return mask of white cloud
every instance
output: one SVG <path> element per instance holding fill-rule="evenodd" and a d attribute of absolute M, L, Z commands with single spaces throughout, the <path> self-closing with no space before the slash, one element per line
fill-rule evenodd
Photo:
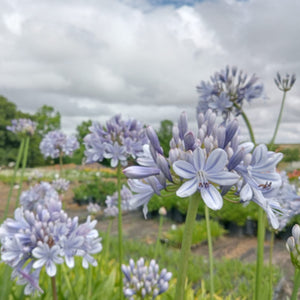
<path fill-rule="evenodd" d="M 256 101 L 247 107 L 247 113 L 252 121 L 258 140 L 267 142 L 273 132 L 280 105 L 281 95 L 272 82 L 272 78 L 277 71 L 300 73 L 300 41 L 298 37 L 300 2 L 296 0 L 282 1 L 278 0 L 226 1 L 203 1 L 190 6 L 154 6 L 146 1 L 99 1 L 89 2 L 80 0 L 64 1 L 12 1 L 6 0 L 1 7 L 0 16 L 0 93 L 16 103 L 21 110 L 33 111 L 44 104 L 55 106 L 62 113 L 64 129 L 70 132 L 83 120 L 91 119 L 106 120 L 116 113 L 122 112 L 126 116 L 135 117 L 149 124 L 157 124 L 164 119 L 176 120 L 182 110 L 187 110 L 192 121 L 197 100 L 196 85 L 202 80 L 208 80 L 210 75 L 222 68 L 227 64 L 233 64 L 249 73 L 256 73 L 265 84 L 268 100 Z M 291 142 L 299 142 L 300 90 L 296 85 L 289 95 L 283 116 L 283 122 L 278 135 L 278 141 Z"/>

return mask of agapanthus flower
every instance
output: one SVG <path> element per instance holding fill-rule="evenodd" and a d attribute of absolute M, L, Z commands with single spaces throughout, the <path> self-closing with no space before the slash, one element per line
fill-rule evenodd
<path fill-rule="evenodd" d="M 279 223 L 278 230 L 280 231 L 284 229 L 294 216 L 300 214 L 300 195 L 296 194 L 296 189 L 294 185 L 290 184 L 287 176 L 285 171 L 280 172 L 282 183 L 279 187 L 272 189 L 265 189 L 264 196 L 274 202 L 277 202 L 280 206 L 280 210 L 284 213 L 279 213 L 277 217 Z"/>
<path fill-rule="evenodd" d="M 253 200 L 265 210 L 272 226 L 278 229 L 278 213 L 282 213 L 281 204 L 274 200 L 267 198 L 265 184 L 270 191 L 281 185 L 280 175 L 276 171 L 276 165 L 282 159 L 282 154 L 269 151 L 265 145 L 258 145 L 253 152 L 254 144 L 249 142 L 239 143 L 239 126 L 238 121 L 234 119 L 225 123 L 217 124 L 216 114 L 209 109 L 205 114 L 201 113 L 197 116 L 198 131 L 194 132 L 189 129 L 186 114 L 182 113 L 177 124 L 173 127 L 169 156 L 164 155 L 155 131 L 149 126 L 146 131 L 149 141 L 148 147 L 144 146 L 144 153 L 136 160 L 141 166 L 131 166 L 124 170 L 124 174 L 129 176 L 128 184 L 133 193 L 131 203 L 133 207 L 144 205 L 143 211 L 147 213 L 147 205 L 154 194 L 161 195 L 162 190 L 175 191 L 178 197 L 187 197 L 199 192 L 207 206 L 215 210 L 221 208 L 223 203 L 222 197 L 233 187 L 243 203 Z"/>
<path fill-rule="evenodd" d="M 199 95 L 199 102 L 197 108 L 197 113 L 203 112 L 204 113 L 209 109 L 214 109 L 212 110 L 223 115 L 224 119 L 227 119 L 232 112 L 235 116 L 240 113 L 245 100 L 249 102 L 262 96 L 263 90 L 263 85 L 257 83 L 258 79 L 255 74 L 249 77 L 241 71 L 238 71 L 236 67 L 229 68 L 228 65 L 225 69 L 215 73 L 211 78 L 210 82 L 201 81 L 197 88 Z"/>
<path fill-rule="evenodd" d="M 131 191 L 126 185 L 122 185 L 122 187 L 120 191 L 121 201 L 121 207 L 123 211 L 126 211 L 134 209 L 135 207 L 134 208 L 131 204 L 132 195 L 133 196 Z M 109 195 L 107 196 L 105 201 L 107 208 L 116 207 L 117 209 L 118 201 L 118 192 L 116 191 L 113 195 Z M 105 211 L 108 212 L 112 212 L 109 210 Z M 113 215 L 115 211 L 116 210 L 113 210 Z"/>
<path fill-rule="evenodd" d="M 36 184 L 26 191 L 23 191 L 20 196 L 20 203 L 23 207 L 25 210 L 29 210 L 31 211 L 36 210 L 39 205 L 43 205 L 41 206 L 47 205 L 48 201 L 52 199 L 59 201 L 59 196 L 56 190 L 52 185 L 47 182 L 41 182 L 37 184 Z"/>
<path fill-rule="evenodd" d="M 70 181 L 67 180 L 63 178 L 59 178 L 52 181 L 52 187 L 60 194 L 65 192 L 69 189 Z"/>
<path fill-rule="evenodd" d="M 119 163 L 124 166 L 127 165 L 127 161 L 130 156 L 135 158 L 142 153 L 143 146 L 147 141 L 144 129 L 141 123 L 133 119 L 125 120 L 127 121 L 121 119 L 121 115 L 117 115 L 106 122 L 106 126 L 103 126 L 96 122 L 89 128 L 90 132 L 84 139 L 84 143 L 86 147 L 85 156 L 86 154 L 86 163 L 100 162 L 105 158 L 110 159 L 112 167 L 116 167 Z"/>
<path fill-rule="evenodd" d="M 87 268 L 89 263 L 94 266 L 98 263 L 92 256 L 102 250 L 101 240 L 98 236 L 98 232 L 95 228 L 97 221 L 91 221 L 89 216 L 85 223 L 79 224 L 78 217 L 73 218 L 69 218 L 66 213 L 62 210 L 62 203 L 55 197 L 50 197 L 41 201 L 37 201 L 36 205 L 29 205 L 29 210 L 22 207 L 17 208 L 14 214 L 14 218 L 9 218 L 0 226 L 1 254 L 1 260 L 13 268 L 12 278 L 17 280 L 17 284 L 26 285 L 25 290 L 25 294 L 41 293 L 42 291 L 38 284 L 40 271 L 45 267 L 47 274 L 52 277 L 56 275 L 56 265 L 65 262 L 69 268 L 74 267 L 75 262 L 73 257 L 78 256 L 82 257 L 82 263 L 83 267 Z"/>
<path fill-rule="evenodd" d="M 130 258 L 129 265 L 122 265 L 122 270 L 124 274 L 124 296 L 130 300 L 139 299 L 144 299 L 147 297 L 153 297 L 150 299 L 155 299 L 159 295 L 167 291 L 169 286 L 169 282 L 172 277 L 172 273 L 167 271 L 166 269 L 162 269 L 159 273 L 159 267 L 155 260 L 151 260 L 149 266 L 145 265 L 145 262 L 143 258 L 140 258 L 135 264 L 134 260 Z"/>
<path fill-rule="evenodd" d="M 179 118 L 178 125 L 173 127 L 173 134 L 170 144 L 169 158 L 165 156 L 159 143 L 158 138 L 154 130 L 150 127 L 147 128 L 146 132 L 150 142 L 148 147 L 144 147 L 144 153 L 136 161 L 143 166 L 132 166 L 125 169 L 123 173 L 129 177 L 128 183 L 133 193 L 131 201 L 132 206 L 135 207 L 143 205 L 144 214 L 146 215 L 148 202 L 154 194 L 161 195 L 161 191 L 169 186 L 177 186 L 177 195 L 181 197 L 186 197 L 193 194 L 199 190 L 209 207 L 216 209 L 220 209 L 223 202 L 219 192 L 211 182 L 222 185 L 227 183 L 232 185 L 236 183 L 239 177 L 236 173 L 228 171 L 226 167 L 229 159 L 228 153 L 230 146 L 238 132 L 238 124 L 236 120 L 229 122 L 226 126 L 217 127 L 216 122 L 216 114 L 209 109 L 206 114 L 200 114 L 198 117 L 198 131 L 195 133 L 189 130 L 186 113 L 182 113 Z M 180 188 L 178 186 L 182 179 L 189 179 Z"/>
<path fill-rule="evenodd" d="M 291 76 L 288 74 L 284 77 L 281 76 L 279 72 L 278 72 L 274 81 L 277 87 L 282 91 L 286 92 L 290 90 L 293 86 L 296 80 L 296 78 L 295 74 L 291 74 L 293 75 Z"/>
<path fill-rule="evenodd" d="M 40 144 L 40 150 L 42 154 L 43 154 L 45 158 L 49 157 L 53 158 L 57 158 L 61 155 L 64 155 L 71 156 L 75 150 L 79 148 L 79 144 L 77 140 L 74 136 L 68 136 L 66 135 L 62 132 L 58 130 L 54 130 L 47 133 L 44 137 Z"/>
<path fill-rule="evenodd" d="M 101 207 L 96 203 L 94 203 L 90 202 L 87 206 L 87 208 L 88 212 L 94 214 L 98 213 L 101 209 Z"/>
<path fill-rule="evenodd" d="M 7 130 L 11 131 L 17 134 L 27 135 L 29 136 L 33 136 L 34 133 L 37 125 L 37 123 L 29 119 L 22 118 L 20 119 L 15 119 L 11 121 L 12 125 L 10 126 L 6 126 Z"/>

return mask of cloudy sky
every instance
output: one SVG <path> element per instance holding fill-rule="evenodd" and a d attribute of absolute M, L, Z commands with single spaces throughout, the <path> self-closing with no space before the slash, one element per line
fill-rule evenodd
<path fill-rule="evenodd" d="M 276 72 L 300 74 L 300 40 L 299 36 L 300 22 L 300 0 L 288 0 L 211 1 L 147 0 L 18 0 L 0 0 L 0 93 L 16 104 L 23 111 L 34 113 L 40 107 L 45 104 L 55 107 L 62 114 L 62 129 L 69 133 L 75 132 L 76 125 L 88 119 L 104 122 L 116 113 L 122 113 L 124 118 L 133 117 L 145 123 L 158 127 L 161 120 L 168 119 L 176 121 L 181 111 L 186 110 L 191 121 L 195 120 L 195 110 L 198 100 L 196 86 L 202 80 L 209 80 L 210 75 L 228 65 L 235 65 L 249 74 L 256 73 L 265 88 L 264 99 L 257 100 L 244 108 L 254 128 L 257 141 L 268 142 L 272 136 L 281 101 L 281 93 L 272 82 Z M 288 95 L 277 142 L 300 143 L 300 80 Z"/>

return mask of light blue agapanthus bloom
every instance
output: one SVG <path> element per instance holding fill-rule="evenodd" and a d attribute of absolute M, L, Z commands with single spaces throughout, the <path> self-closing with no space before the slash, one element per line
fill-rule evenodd
<path fill-rule="evenodd" d="M 221 208 L 223 204 L 223 200 L 218 190 L 210 183 L 212 182 L 221 185 L 233 185 L 240 179 L 239 175 L 226 171 L 225 167 L 227 162 L 227 153 L 222 149 L 214 149 L 207 158 L 204 150 L 198 147 L 194 151 L 192 160 L 188 161 L 181 160 L 177 161 L 173 164 L 173 169 L 177 175 L 188 180 L 177 190 L 176 194 L 180 197 L 186 197 L 190 196 L 199 190 L 206 205 L 213 210 L 217 210 Z"/>

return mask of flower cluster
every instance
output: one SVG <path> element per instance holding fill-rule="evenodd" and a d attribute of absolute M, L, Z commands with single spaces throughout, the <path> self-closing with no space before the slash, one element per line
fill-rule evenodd
<path fill-rule="evenodd" d="M 208 207 L 214 210 L 220 209 L 223 204 L 223 197 L 233 186 L 243 202 L 254 201 L 265 210 L 273 227 L 279 228 L 276 211 L 280 210 L 279 202 L 268 200 L 263 193 L 281 185 L 281 177 L 276 171 L 276 164 L 282 159 L 282 154 L 269 151 L 265 145 L 259 145 L 254 149 L 253 143 L 239 143 L 239 126 L 237 120 L 233 120 L 224 124 L 218 125 L 216 121 L 216 114 L 209 109 L 205 114 L 201 113 L 197 117 L 198 129 L 195 134 L 188 129 L 186 114 L 182 113 L 177 124 L 173 129 L 173 136 L 170 142 L 170 149 L 169 156 L 165 157 L 154 130 L 150 126 L 146 130 L 150 143 L 149 147 L 144 147 L 144 155 L 136 159 L 140 166 L 132 166 L 125 169 L 124 174 L 129 178 L 128 183 L 134 194 L 131 200 L 131 204 L 133 208 L 144 205 L 144 214 L 147 214 L 147 203 L 154 194 L 160 195 L 161 190 L 175 191 L 178 197 L 188 197 L 199 191 L 203 200 Z"/>
<path fill-rule="evenodd" d="M 151 260 L 149 266 L 146 266 L 143 258 L 141 258 L 135 263 L 131 258 L 129 262 L 129 266 L 122 265 L 122 270 L 125 276 L 124 279 L 124 294 L 126 298 L 133 299 L 143 299 L 148 296 L 153 297 L 150 299 L 155 299 L 159 295 L 165 292 L 169 286 L 169 282 L 173 274 L 164 269 L 159 273 L 159 267 L 155 260 Z M 135 295 L 138 298 L 134 298 Z"/>
<path fill-rule="evenodd" d="M 291 258 L 291 260 L 294 266 L 299 269 L 300 267 L 300 226 L 297 224 L 295 224 L 292 229 L 292 236 L 291 236 L 287 239 L 286 246 L 286 247 L 290 254 Z"/>
<path fill-rule="evenodd" d="M 44 137 L 40 144 L 40 150 L 42 154 L 43 154 L 45 158 L 49 157 L 53 158 L 57 158 L 62 154 L 69 156 L 71 156 L 75 150 L 79 148 L 79 144 L 75 136 L 68 136 L 63 133 L 63 132 L 56 130 L 47 133 Z"/>
<path fill-rule="evenodd" d="M 74 257 L 79 256 L 83 257 L 82 266 L 87 269 L 89 264 L 96 266 L 97 262 L 91 255 L 100 252 L 102 248 L 101 240 L 98 236 L 98 232 L 95 228 L 97 221 L 91 221 L 89 216 L 85 223 L 81 224 L 78 223 L 78 217 L 73 218 L 69 218 L 66 213 L 62 210 L 62 203 L 55 196 L 51 198 L 48 194 L 44 199 L 36 202 L 35 205 L 27 205 L 27 208 L 23 207 L 19 207 L 15 211 L 13 219 L 9 218 L 0 226 L 1 254 L 1 260 L 13 268 L 12 278 L 17 280 L 17 284 L 25 285 L 25 294 L 31 294 L 43 292 L 39 286 L 39 273 L 45 265 L 46 273 L 51 277 L 56 275 L 56 265 L 61 264 L 65 261 L 68 267 L 73 268 L 75 263 Z"/>
<path fill-rule="evenodd" d="M 250 78 L 241 71 L 238 71 L 236 67 L 229 68 L 228 65 L 225 69 L 215 73 L 211 78 L 210 82 L 201 81 L 200 85 L 197 88 L 199 95 L 199 102 L 197 108 L 197 113 L 203 112 L 205 113 L 208 109 L 212 109 L 214 111 L 223 115 L 224 119 L 228 118 L 231 112 L 237 115 L 241 112 L 244 100 L 250 102 L 254 99 L 261 97 L 263 90 L 262 84 L 257 84 L 258 78 L 253 74 Z"/>
<path fill-rule="evenodd" d="M 118 202 L 118 193 L 117 191 L 112 195 L 107 197 L 105 201 L 107 207 L 104 209 L 104 213 L 106 216 L 113 217 L 117 215 L 118 213 L 118 206 L 117 208 Z M 120 191 L 121 201 L 121 207 L 123 211 L 133 210 L 132 209 L 131 203 L 132 195 L 133 197 L 131 190 L 125 185 L 123 185 Z"/>
<path fill-rule="evenodd" d="M 288 176 L 287 178 L 286 172 L 282 171 L 280 174 L 282 182 L 282 184 L 278 187 L 265 193 L 265 197 L 274 203 L 276 201 L 280 203 L 281 209 L 283 213 L 278 216 L 279 225 L 278 230 L 280 231 L 284 229 L 294 216 L 300 214 L 300 195 L 297 194 L 295 186 L 289 183 Z"/>
<path fill-rule="evenodd" d="M 141 123 L 133 119 L 125 121 L 121 119 L 121 115 L 117 115 L 106 122 L 106 126 L 102 126 L 98 123 L 94 122 L 92 126 L 89 128 L 90 132 L 84 139 L 84 141 L 86 148 L 85 154 L 87 158 L 86 162 L 89 163 L 101 161 L 105 158 L 111 159 L 111 167 L 116 167 L 120 162 L 123 166 L 127 165 L 127 159 L 131 156 L 134 158 L 138 156 L 142 151 L 142 147 L 147 141 L 143 127 Z"/>
<path fill-rule="evenodd" d="M 89 213 L 94 214 L 98 213 L 101 209 L 101 208 L 97 203 L 93 203 L 91 202 L 87 205 L 87 209 Z"/>
<path fill-rule="evenodd" d="M 17 134 L 27 135 L 29 136 L 33 136 L 34 133 L 37 125 L 37 123 L 29 119 L 22 118 L 20 119 L 15 119 L 11 121 L 12 125 L 11 126 L 7 126 L 7 130 L 8 130 Z"/>
<path fill-rule="evenodd" d="M 63 178 L 57 178 L 59 179 L 55 179 L 52 183 L 52 187 L 60 194 L 65 192 L 69 189 L 70 181 L 67 180 Z"/>
<path fill-rule="evenodd" d="M 20 196 L 20 203 L 23 207 L 25 210 L 36 211 L 36 210 L 39 205 L 43 206 L 51 199 L 58 201 L 60 200 L 57 192 L 53 186 L 47 182 L 41 182 L 37 184 L 36 184 L 26 191 L 23 191 Z"/>

